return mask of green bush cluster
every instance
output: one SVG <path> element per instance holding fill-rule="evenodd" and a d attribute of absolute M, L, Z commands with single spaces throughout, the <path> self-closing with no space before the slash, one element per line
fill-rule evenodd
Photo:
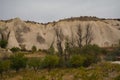
<path fill-rule="evenodd" d="M 37 51 L 37 50 L 36 46 L 32 46 L 32 48 L 31 49 L 33 53 Z"/>
<path fill-rule="evenodd" d="M 23 56 L 25 55 L 21 53 L 19 53 L 12 55 L 10 58 L 11 64 L 11 68 L 17 70 L 15 71 L 19 71 L 21 68 L 25 68 L 27 64 L 27 58 Z"/>
<path fill-rule="evenodd" d="M 67 46 L 66 52 L 64 54 L 66 55 L 62 55 L 62 57 L 58 55 L 54 54 L 55 53 L 53 47 L 50 48 L 48 52 L 50 53 L 45 56 L 45 57 L 40 58 L 38 57 L 26 58 L 23 53 L 16 53 L 20 50 L 16 47 L 12 48 L 11 51 L 15 52 L 15 54 L 14 54 L 9 58 L 2 60 L 1 58 L 0 63 L 0 72 L 1 76 L 5 73 L 12 70 L 17 72 L 21 70 L 27 68 L 25 69 L 31 70 L 31 69 L 35 71 L 36 72 L 41 69 L 47 69 L 50 73 L 51 69 L 60 68 L 64 69 L 64 67 L 70 68 L 71 70 L 71 67 L 80 69 L 82 68 L 87 69 L 89 68 L 84 68 L 90 66 L 93 68 L 89 70 L 87 70 L 92 72 L 93 73 L 87 76 L 84 74 L 87 74 L 88 73 L 84 72 L 82 76 L 82 74 L 80 71 L 81 75 L 77 75 L 73 76 L 76 78 L 80 78 L 79 77 L 84 80 L 98 80 L 98 78 L 102 76 L 99 75 L 105 76 L 109 76 L 108 73 L 110 73 L 115 70 L 119 72 L 120 70 L 120 66 L 116 65 L 117 66 L 108 63 L 100 64 L 99 66 L 99 62 L 98 64 L 95 64 L 93 63 L 96 63 L 100 61 L 100 56 L 105 52 L 106 54 L 106 51 L 105 51 L 101 48 L 96 45 L 86 45 L 81 48 L 77 47 L 70 48 L 72 47 Z M 119 76 L 120 75 L 116 76 L 115 80 L 119 80 Z M 117 54 L 119 53 L 119 49 L 117 49 Z M 106 75 L 102 75 L 102 72 L 106 73 L 104 74 Z M 91 65 L 91 64 L 92 64 L 95 66 Z M 63 66 L 60 66 L 61 65 Z M 101 66 L 103 67 L 100 67 Z"/>
<path fill-rule="evenodd" d="M 0 71 L 1 77 L 3 73 L 6 72 L 7 72 L 12 69 L 13 70 L 17 71 L 16 72 L 20 70 L 21 69 L 22 69 L 26 68 L 27 64 L 27 57 L 26 59 L 22 53 L 17 53 L 13 55 L 8 59 L 4 59 L 6 60 L 2 59 L 0 61 Z"/>
<path fill-rule="evenodd" d="M 7 72 L 10 68 L 10 60 L 0 60 L 0 73 L 2 77 L 3 72 Z"/>
<path fill-rule="evenodd" d="M 29 68 L 33 68 L 36 73 L 39 69 L 40 69 L 42 64 L 42 60 L 39 58 L 33 58 L 35 57 L 31 58 L 28 60 L 28 64 Z"/>
<path fill-rule="evenodd" d="M 78 47 L 72 47 L 71 49 L 68 45 L 67 48 L 66 52 L 67 54 L 66 53 L 67 61 L 66 59 L 62 61 L 64 61 L 66 62 L 64 63 L 69 62 L 68 65 L 70 66 L 77 67 L 78 65 L 78 67 L 82 66 L 87 67 L 94 63 L 96 63 L 100 61 L 102 59 L 100 57 L 103 53 L 104 55 L 103 51 L 104 50 L 96 45 L 86 45 L 80 48 Z"/>
<path fill-rule="evenodd" d="M 1 58 L 0 63 L 0 73 L 2 76 L 3 72 L 7 72 L 6 71 L 11 69 L 16 71 L 17 72 L 22 69 L 29 68 L 29 69 L 33 69 L 35 72 L 39 70 L 39 69 L 46 68 L 50 71 L 51 69 L 57 67 L 57 66 L 59 63 L 59 57 L 56 55 L 47 55 L 46 57 L 42 58 L 26 58 L 23 53 L 16 53 L 11 56 L 10 57 L 10 58 L 6 60 L 2 60 Z"/>
<path fill-rule="evenodd" d="M 1 74 L 5 71 L 10 68 L 11 69 L 15 70 L 16 72 L 20 70 L 21 69 L 27 68 L 26 67 L 34 70 L 35 72 L 39 70 L 39 69 L 46 68 L 49 70 L 47 71 L 51 71 L 51 69 L 58 67 L 59 67 L 60 63 L 61 65 L 60 61 L 60 57 L 56 55 L 48 55 L 43 58 L 27 58 L 21 53 L 16 53 L 13 55 L 8 59 L 9 63 L 4 61 L 5 60 L 1 60 L 0 65 L 0 72 Z M 84 66 L 87 59 L 83 56 L 79 55 L 75 55 L 71 56 L 71 57 L 67 63 L 69 66 L 66 66 L 66 63 L 64 66 L 68 67 L 72 67 L 76 68 L 79 67 Z"/>
<path fill-rule="evenodd" d="M 79 67 L 80 67 L 84 65 L 86 58 L 84 56 L 78 55 L 73 55 L 70 59 L 69 61 L 69 65 L 72 67 L 76 67 L 74 68 Z"/>
<path fill-rule="evenodd" d="M 6 47 L 8 43 L 8 41 L 6 40 L 0 40 L 0 47 L 2 48 L 6 48 Z"/>
<path fill-rule="evenodd" d="M 12 69 L 16 71 L 16 72 L 27 67 L 29 69 L 33 69 L 35 72 L 39 70 L 39 69 L 46 68 L 47 68 L 49 72 L 52 68 L 61 67 L 67 67 L 67 68 L 71 67 L 75 68 L 82 67 L 87 67 L 94 63 L 96 63 L 101 60 L 100 59 L 99 55 L 101 55 L 102 49 L 95 45 L 88 45 L 84 46 L 81 48 L 77 48 L 79 47 L 72 48 L 68 47 L 68 49 L 66 51 L 66 56 L 63 55 L 62 57 L 58 55 L 54 54 L 52 54 L 52 52 L 54 53 L 53 47 L 52 49 L 51 47 L 49 51 L 50 53 L 51 54 L 47 54 L 44 58 L 27 58 L 23 55 L 25 54 L 20 53 L 16 53 L 11 56 L 8 60 L 10 62 L 4 62 L 4 60 L 1 60 L 0 65 L 0 72 L 1 74 L 9 69 Z M 11 49 L 11 51 L 16 52 L 20 51 L 19 50 L 19 48 L 15 47 Z M 6 66 L 8 67 L 3 67 Z M 61 65 L 63 66 L 60 66 Z"/>
<path fill-rule="evenodd" d="M 55 68 L 59 63 L 59 57 L 55 55 L 47 55 L 43 60 L 42 64 L 43 62 L 42 66 L 43 65 L 44 68 L 48 68 L 49 72 L 52 68 Z"/>
<path fill-rule="evenodd" d="M 20 50 L 20 48 L 16 47 L 14 47 L 10 49 L 13 53 L 21 51 Z"/>
<path fill-rule="evenodd" d="M 49 53 L 47 54 L 54 54 L 55 52 L 53 45 L 51 45 L 47 52 Z"/>
<path fill-rule="evenodd" d="M 48 55 L 43 58 L 31 58 L 28 60 L 28 64 L 29 68 L 33 68 L 35 70 L 33 71 L 38 71 L 38 70 L 43 68 L 47 68 L 49 72 L 52 68 L 53 68 L 57 67 L 59 63 L 59 57 L 56 55 Z"/>
<path fill-rule="evenodd" d="M 112 51 L 107 54 L 106 59 L 106 60 L 111 61 L 116 61 L 118 59 L 116 58 L 120 56 L 120 46 L 118 47 Z"/>

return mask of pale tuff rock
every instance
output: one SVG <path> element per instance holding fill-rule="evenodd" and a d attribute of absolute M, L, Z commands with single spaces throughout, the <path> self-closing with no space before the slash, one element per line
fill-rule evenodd
<path fill-rule="evenodd" d="M 107 47 L 116 46 L 118 43 L 120 39 L 120 21 L 116 20 L 98 20 L 100 19 L 94 20 L 86 20 L 88 21 L 83 20 L 83 21 L 78 19 L 76 20 L 63 20 L 56 22 L 52 22 L 47 24 L 43 24 L 32 22 L 27 22 L 23 21 L 18 18 L 17 18 L 6 21 L 0 21 L 0 30 L 4 32 L 2 34 L 0 31 L 0 39 L 2 38 L 1 35 L 5 35 L 3 36 L 8 40 L 8 44 L 7 48 L 17 47 L 21 48 L 20 44 L 21 45 L 25 45 L 26 49 L 30 50 L 32 46 L 36 46 L 38 50 L 39 49 L 47 49 L 51 46 L 52 42 L 54 47 L 57 51 L 57 43 L 56 28 L 59 32 L 60 30 L 60 35 L 62 42 L 62 47 L 65 48 L 65 43 L 67 38 L 70 41 L 74 40 L 73 41 L 76 46 L 78 46 L 77 40 L 79 39 L 78 32 L 78 26 L 80 26 L 82 32 L 82 37 L 84 37 L 85 36 L 87 32 L 86 31 L 88 25 L 90 28 L 91 39 L 92 39 L 90 43 L 92 44 L 96 44 L 100 46 L 101 47 Z M 82 44 L 85 44 L 85 40 L 84 38 Z"/>
<path fill-rule="evenodd" d="M 8 43 L 7 47 L 9 48 L 14 47 L 19 47 L 20 48 L 19 44 L 15 36 L 15 35 L 14 31 L 11 31 L 9 36 Z M 12 43 L 12 44 L 11 45 L 11 43 Z"/>

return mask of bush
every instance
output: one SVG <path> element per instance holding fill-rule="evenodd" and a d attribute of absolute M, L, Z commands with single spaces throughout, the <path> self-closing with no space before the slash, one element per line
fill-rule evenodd
<path fill-rule="evenodd" d="M 18 53 L 14 55 L 13 54 L 10 58 L 11 62 L 11 66 L 13 70 L 14 68 L 16 71 L 16 72 L 20 70 L 21 68 L 25 68 L 27 63 L 27 57 L 26 59 L 22 53 Z"/>
<path fill-rule="evenodd" d="M 82 53 L 87 54 L 94 55 L 98 55 L 102 52 L 101 48 L 96 45 L 86 45 L 82 47 Z"/>
<path fill-rule="evenodd" d="M 32 52 L 36 52 L 37 50 L 36 46 L 32 46 Z"/>
<path fill-rule="evenodd" d="M 84 63 L 84 66 L 87 67 L 94 63 L 98 63 L 96 62 L 100 61 L 100 58 L 96 56 L 90 55 L 83 55 L 87 58 L 86 59 Z"/>
<path fill-rule="evenodd" d="M 20 51 L 20 48 L 16 47 L 14 47 L 10 49 L 13 53 Z"/>
<path fill-rule="evenodd" d="M 86 58 L 84 65 L 86 67 L 87 67 L 93 63 L 96 63 L 101 60 L 100 57 L 102 53 L 103 55 L 102 51 L 103 53 L 102 49 L 103 48 L 101 48 L 96 45 L 85 45 L 84 47 L 83 45 L 81 52 L 82 52 L 82 56 L 83 54 Z"/>
<path fill-rule="evenodd" d="M 35 72 L 39 69 L 41 68 L 41 59 L 39 58 L 31 58 L 28 62 L 28 66 L 34 69 Z"/>
<path fill-rule="evenodd" d="M 111 52 L 107 54 L 106 59 L 106 60 L 111 61 L 116 61 L 118 59 L 116 58 L 120 56 L 120 47 L 118 47 L 112 51 Z"/>
<path fill-rule="evenodd" d="M 47 55 L 44 59 L 42 64 L 44 68 L 48 68 L 48 71 L 52 70 L 51 69 L 56 67 L 59 63 L 59 57 L 55 55 Z"/>
<path fill-rule="evenodd" d="M 0 47 L 2 48 L 6 48 L 7 44 L 8 44 L 7 40 L 0 40 Z"/>
<path fill-rule="evenodd" d="M 54 54 L 55 53 L 54 46 L 53 48 L 52 44 L 48 50 L 49 55 L 50 54 Z"/>
<path fill-rule="evenodd" d="M 71 67 L 76 67 L 74 68 L 79 67 L 83 66 L 83 65 L 85 61 L 86 60 L 84 56 L 80 55 L 73 55 L 70 59 L 69 63 Z"/>
<path fill-rule="evenodd" d="M 8 60 L 0 60 L 0 73 L 2 77 L 3 72 L 8 71 L 10 68 L 10 61 Z"/>

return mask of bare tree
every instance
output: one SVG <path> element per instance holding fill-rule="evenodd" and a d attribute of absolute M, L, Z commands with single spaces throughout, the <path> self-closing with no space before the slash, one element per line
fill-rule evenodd
<path fill-rule="evenodd" d="M 65 59 L 64 57 L 65 61 L 66 61 L 70 58 L 71 54 L 70 55 L 71 51 L 72 48 L 71 47 L 71 42 L 70 42 L 68 37 L 66 37 L 65 48 L 64 54 L 65 56 L 64 55 Z"/>
<path fill-rule="evenodd" d="M 54 28 L 57 39 L 57 46 L 60 57 L 61 56 L 63 55 L 63 50 L 62 46 L 63 36 L 62 31 L 59 27 L 55 27 L 57 28 Z"/>
<path fill-rule="evenodd" d="M 75 41 L 72 28 L 71 29 L 71 41 L 69 42 L 70 44 L 71 49 L 73 47 L 75 47 L 75 43 L 74 45 Z"/>
<path fill-rule="evenodd" d="M 82 42 L 84 37 L 82 35 L 82 31 L 80 23 L 77 27 L 78 29 L 77 33 L 78 37 L 78 38 L 77 42 L 79 47 L 81 48 L 82 46 Z"/>
<path fill-rule="evenodd" d="M 93 37 L 90 25 L 88 24 L 86 28 L 86 33 L 84 39 L 85 37 L 85 41 L 86 45 L 89 45 L 93 39 Z"/>

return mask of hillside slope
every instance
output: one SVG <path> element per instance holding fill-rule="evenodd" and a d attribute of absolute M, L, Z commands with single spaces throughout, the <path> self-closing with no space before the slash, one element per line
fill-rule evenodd
<path fill-rule="evenodd" d="M 22 21 L 21 19 L 17 18 L 5 21 L 1 20 L 0 23 L 0 39 L 4 39 L 8 40 L 8 44 L 7 48 L 17 47 L 21 48 L 24 47 L 29 50 L 30 50 L 32 46 L 36 46 L 38 50 L 39 49 L 48 49 L 52 43 L 54 47 L 57 51 L 57 42 L 60 40 L 62 42 L 62 46 L 64 49 L 65 45 L 66 40 L 67 41 L 71 42 L 76 46 L 78 46 L 78 42 L 80 38 L 80 33 L 81 35 L 82 43 L 83 45 L 86 44 L 86 39 L 88 38 L 88 43 L 92 44 L 96 44 L 100 46 L 101 47 L 105 47 L 116 46 L 118 43 L 120 39 L 120 22 L 119 20 L 107 19 L 86 19 L 82 19 L 78 17 L 79 18 L 75 18 L 60 20 L 60 21 L 43 24 L 41 23 L 37 23 L 29 21 Z M 88 34 L 88 37 L 85 37 L 87 36 Z"/>

